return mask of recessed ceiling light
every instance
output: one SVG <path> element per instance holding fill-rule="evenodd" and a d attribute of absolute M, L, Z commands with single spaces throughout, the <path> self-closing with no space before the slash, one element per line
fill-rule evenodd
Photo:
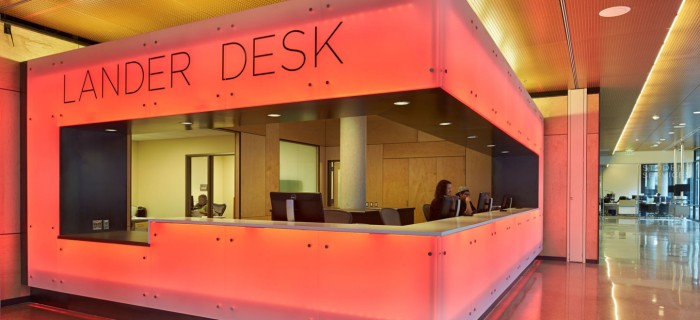
<path fill-rule="evenodd" d="M 685 128 L 686 127 L 681 125 L 677 125 L 675 126 L 674 127 L 674 128 L 679 129 Z"/>
<path fill-rule="evenodd" d="M 599 12 L 599 16 L 608 18 L 613 17 L 617 17 L 623 15 L 627 13 L 631 10 L 631 8 L 626 6 L 613 6 L 615 7 L 610 7 L 602 10 Z"/>
<path fill-rule="evenodd" d="M 441 126 L 448 126 L 452 124 L 451 122 L 442 122 L 438 124 Z"/>
<path fill-rule="evenodd" d="M 115 129 L 109 128 L 104 130 L 107 132 L 114 132 L 118 131 Z"/>
<path fill-rule="evenodd" d="M 279 114 L 273 113 L 271 113 L 266 116 L 274 118 L 281 117 L 281 115 Z"/>
<path fill-rule="evenodd" d="M 662 141 L 666 141 L 666 139 L 665 138 L 661 138 L 658 140 Z"/>
<path fill-rule="evenodd" d="M 640 141 L 638 140 L 640 139 L 635 139 L 636 142 Z"/>
<path fill-rule="evenodd" d="M 184 122 L 180 122 L 180 124 L 185 125 L 192 125 L 193 123 L 189 121 L 182 121 Z"/>
<path fill-rule="evenodd" d="M 694 111 L 693 114 L 697 114 L 695 115 L 700 114 L 700 111 Z"/>
<path fill-rule="evenodd" d="M 661 117 L 658 115 L 653 115 L 652 118 L 653 120 L 657 120 Z"/>
<path fill-rule="evenodd" d="M 473 135 L 471 135 L 466 138 L 470 139 L 475 139 L 479 136 Z"/>
<path fill-rule="evenodd" d="M 668 132 L 668 134 L 673 135 L 674 133 L 675 132 L 672 131 Z"/>
<path fill-rule="evenodd" d="M 506 154 L 510 152 L 506 150 L 505 150 L 500 152 L 503 154 Z"/>
<path fill-rule="evenodd" d="M 685 123 L 680 123 L 677 125 L 681 126 L 685 126 L 687 124 Z"/>
<path fill-rule="evenodd" d="M 650 147 L 656 148 L 654 147 L 658 147 L 659 146 L 655 144 Z"/>
<path fill-rule="evenodd" d="M 496 146 L 493 144 L 489 144 L 485 147 L 492 148 Z"/>
<path fill-rule="evenodd" d="M 410 102 L 408 101 L 398 101 L 394 102 L 394 105 L 400 106 L 404 106 L 410 104 Z"/>

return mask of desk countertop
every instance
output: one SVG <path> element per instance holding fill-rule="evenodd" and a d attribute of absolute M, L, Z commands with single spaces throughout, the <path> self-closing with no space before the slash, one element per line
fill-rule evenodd
<path fill-rule="evenodd" d="M 235 219 L 220 219 L 179 217 L 167 218 L 154 218 L 149 220 L 153 223 L 171 223 L 217 225 L 225 225 L 245 227 L 291 229 L 342 232 L 356 232 L 386 234 L 397 234 L 427 236 L 443 236 L 484 225 L 491 222 L 538 209 L 525 208 L 521 209 L 513 209 L 507 212 L 494 211 L 475 214 L 474 216 L 464 216 L 402 226 L 395 226 L 360 224 L 344 224 L 278 221 Z"/>

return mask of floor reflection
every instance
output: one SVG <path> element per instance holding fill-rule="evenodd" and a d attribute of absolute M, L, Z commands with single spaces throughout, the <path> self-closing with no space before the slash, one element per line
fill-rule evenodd
<path fill-rule="evenodd" d="M 609 217 L 601 217 L 600 247 L 601 257 L 598 265 L 560 262 L 556 261 L 536 261 L 485 319 L 700 319 L 700 288 L 698 264 L 700 256 L 700 223 L 681 219 L 648 219 Z"/>

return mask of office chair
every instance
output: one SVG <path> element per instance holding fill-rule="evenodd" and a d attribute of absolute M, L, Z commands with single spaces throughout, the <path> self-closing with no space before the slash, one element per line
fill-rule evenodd
<path fill-rule="evenodd" d="M 380 216 L 382 221 L 384 225 L 395 225 L 400 226 L 401 224 L 399 212 L 395 209 L 391 208 L 382 208 L 380 212 Z"/>
<path fill-rule="evenodd" d="M 227 206 L 225 205 L 227 204 L 218 204 L 212 203 L 212 207 L 213 213 L 219 216 L 223 216 L 223 214 Z"/>
<path fill-rule="evenodd" d="M 422 207 L 422 208 L 424 215 L 426 221 L 431 221 L 429 220 L 430 214 L 430 204 L 424 204 Z"/>
<path fill-rule="evenodd" d="M 341 223 L 348 224 L 352 223 L 352 216 L 349 212 L 341 210 L 324 210 L 324 222 L 329 223 Z"/>

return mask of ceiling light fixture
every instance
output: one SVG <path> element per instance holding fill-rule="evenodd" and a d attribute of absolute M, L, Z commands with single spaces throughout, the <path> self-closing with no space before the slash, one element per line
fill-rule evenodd
<path fill-rule="evenodd" d="M 408 101 L 397 101 L 393 103 L 394 105 L 399 106 L 404 106 L 410 104 L 410 102 Z"/>
<path fill-rule="evenodd" d="M 485 147 L 490 148 L 492 148 L 496 146 L 493 144 L 489 144 Z"/>
<path fill-rule="evenodd" d="M 682 126 L 686 126 L 686 123 L 680 123 L 677 125 Z"/>
<path fill-rule="evenodd" d="M 655 114 L 655 115 L 652 116 L 653 121 L 654 120 L 656 120 L 660 119 L 660 116 Z"/>
<path fill-rule="evenodd" d="M 653 74 L 658 61 L 661 54 L 664 50 L 665 46 L 668 42 L 668 38 L 673 30 L 681 11 L 685 4 L 686 0 L 683 0 L 680 5 L 669 30 L 666 35 L 659 51 L 655 59 L 651 69 L 649 73 L 648 73 L 641 91 L 636 100 L 632 111 L 630 114 L 616 145 L 612 152 L 613 155 L 620 145 L 630 122 L 630 120 L 636 111 L 639 104 L 639 101 L 645 91 L 648 84 L 650 76 Z"/>
<path fill-rule="evenodd" d="M 282 116 L 279 114 L 273 113 L 271 113 L 267 115 L 268 117 L 277 118 Z"/>
<path fill-rule="evenodd" d="M 470 139 L 475 139 L 479 136 L 473 135 L 471 135 L 466 138 Z"/>
<path fill-rule="evenodd" d="M 673 135 L 674 133 L 675 132 L 672 131 L 668 132 L 668 134 Z"/>
<path fill-rule="evenodd" d="M 107 132 L 114 132 L 118 131 L 115 129 L 109 128 L 104 130 Z"/>
<path fill-rule="evenodd" d="M 500 152 L 503 154 L 506 154 L 510 152 L 506 150 L 505 150 Z"/>
<path fill-rule="evenodd" d="M 700 111 L 694 111 L 693 114 L 697 114 L 696 115 L 700 114 Z"/>
<path fill-rule="evenodd" d="M 610 7 L 602 10 L 599 12 L 599 16 L 607 18 L 616 17 L 623 15 L 631 11 L 631 8 L 626 6 L 613 6 L 615 7 Z"/>
<path fill-rule="evenodd" d="M 180 124 L 185 125 L 192 125 L 193 123 L 189 121 L 182 121 L 184 122 L 180 122 Z"/>
<path fill-rule="evenodd" d="M 665 138 L 661 138 L 658 140 L 662 141 L 666 141 L 666 139 Z"/>
<path fill-rule="evenodd" d="M 675 126 L 674 127 L 674 128 L 679 129 L 685 128 L 686 127 L 681 125 L 677 125 Z"/>
<path fill-rule="evenodd" d="M 441 126 L 448 126 L 452 124 L 451 122 L 442 122 L 438 124 Z"/>

